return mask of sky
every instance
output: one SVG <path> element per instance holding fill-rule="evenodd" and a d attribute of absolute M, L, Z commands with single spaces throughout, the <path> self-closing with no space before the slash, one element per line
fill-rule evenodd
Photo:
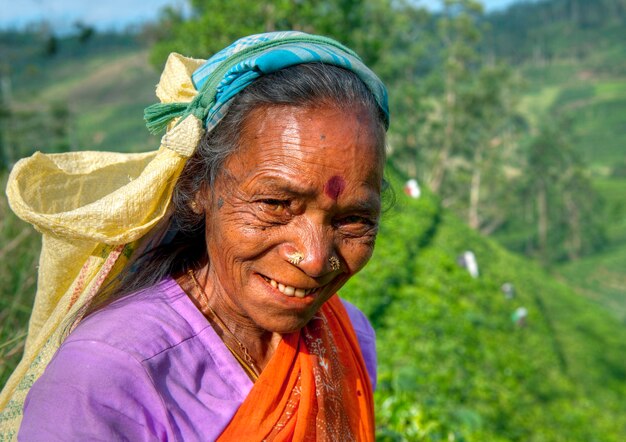
<path fill-rule="evenodd" d="M 169 5 L 185 10 L 186 0 L 98 0 L 94 1 L 84 0 L 0 0 L 0 29 L 18 29 L 29 23 L 38 22 L 46 20 L 59 32 L 71 30 L 74 24 L 78 22 L 94 26 L 100 30 L 120 30 L 129 26 L 156 19 L 162 7 Z M 501 9 L 519 0 L 482 0 L 487 11 Z M 417 4 L 421 4 L 431 9 L 441 2 L 437 0 L 415 0 Z"/>

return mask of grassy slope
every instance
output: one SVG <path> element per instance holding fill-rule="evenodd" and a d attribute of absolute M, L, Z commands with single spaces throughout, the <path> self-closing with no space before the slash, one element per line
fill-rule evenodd
<path fill-rule="evenodd" d="M 381 440 L 556 441 L 618 441 L 626 437 L 626 408 L 620 400 L 626 392 L 626 369 L 623 365 L 623 356 L 626 352 L 626 329 L 603 310 L 555 280 L 533 263 L 508 252 L 494 242 L 479 236 L 449 214 L 441 212 L 435 199 L 428 194 L 416 202 L 399 193 L 397 206 L 385 217 L 373 261 L 342 293 L 362 307 L 374 321 L 379 338 L 380 382 L 377 395 L 379 434 Z M 465 250 L 473 250 L 478 258 L 481 276 L 474 280 L 456 262 L 456 257 Z M 517 327 L 510 316 L 521 305 L 529 310 L 528 326 Z M 500 292 L 503 282 L 514 283 L 517 297 L 509 300 Z"/>
<path fill-rule="evenodd" d="M 83 47 L 71 41 L 60 44 L 60 53 L 53 57 L 36 56 L 32 54 L 33 50 L 25 51 L 31 58 L 17 60 L 12 77 L 13 89 L 13 107 L 18 110 L 30 110 L 47 107 L 55 103 L 66 103 L 71 113 L 72 129 L 72 141 L 75 148 L 82 150 L 144 151 L 158 147 L 158 138 L 150 135 L 143 124 L 143 108 L 157 101 L 153 90 L 158 81 L 158 74 L 148 62 L 148 50 L 142 48 L 132 41 L 111 42 L 101 41 L 87 42 Z"/>
<path fill-rule="evenodd" d="M 40 237 L 31 226 L 18 219 L 9 209 L 5 195 L 0 196 L 0 263 L 0 329 L 0 385 L 4 385 L 13 368 L 19 361 L 23 347 L 23 339 L 26 333 L 26 327 L 32 306 L 37 276 L 37 267 L 40 245 Z M 0 171 L 0 184 L 3 190 L 6 186 L 7 174 Z"/>

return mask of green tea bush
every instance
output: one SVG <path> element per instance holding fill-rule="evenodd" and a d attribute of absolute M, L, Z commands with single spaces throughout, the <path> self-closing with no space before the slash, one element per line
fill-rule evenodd
<path fill-rule="evenodd" d="M 377 415 L 377 439 L 381 441 L 617 441 L 626 437 L 626 407 L 621 402 L 626 377 L 617 360 L 626 353 L 624 328 L 529 261 L 514 255 L 469 229 L 460 221 L 441 209 L 437 199 L 426 190 L 418 201 L 401 193 L 403 179 L 393 171 L 388 174 L 396 190 L 397 204 L 384 216 L 374 257 L 365 270 L 346 286 L 341 294 L 360 306 L 372 318 L 378 336 L 379 382 L 375 396 Z M 466 250 L 472 250 L 478 259 L 480 275 L 475 279 L 457 263 L 457 257 Z M 527 309 L 528 317 L 524 326 L 514 322 L 511 316 L 519 306 Z M 506 281 L 514 285 L 516 294 L 511 300 L 500 289 Z"/>

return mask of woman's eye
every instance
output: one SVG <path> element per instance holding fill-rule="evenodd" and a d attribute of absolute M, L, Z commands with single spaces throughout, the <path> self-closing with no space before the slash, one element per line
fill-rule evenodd
<path fill-rule="evenodd" d="M 347 238 L 356 238 L 375 237 L 377 232 L 377 222 L 366 216 L 354 215 L 350 215 L 339 218 L 335 222 L 335 227 Z"/>
<path fill-rule="evenodd" d="M 359 216 L 349 216 L 342 219 L 342 220 L 344 224 L 349 224 L 362 223 L 364 222 L 364 218 Z"/>
<path fill-rule="evenodd" d="M 374 222 L 370 219 L 366 217 L 355 215 L 349 215 L 351 216 L 346 216 L 340 219 L 339 222 L 340 225 L 351 226 L 349 225 L 369 226 L 373 226 Z"/>
<path fill-rule="evenodd" d="M 264 210 L 274 213 L 281 213 L 288 208 L 290 203 L 288 200 L 270 199 L 265 199 L 260 201 L 263 206 Z"/>

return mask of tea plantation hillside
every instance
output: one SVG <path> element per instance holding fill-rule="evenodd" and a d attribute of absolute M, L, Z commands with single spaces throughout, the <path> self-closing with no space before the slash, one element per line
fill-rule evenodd
<path fill-rule="evenodd" d="M 415 201 L 397 190 L 397 202 L 384 216 L 374 258 L 365 270 L 343 290 L 342 294 L 360 306 L 372 319 L 378 334 L 379 382 L 376 398 L 379 440 L 550 441 L 626 441 L 626 364 L 626 329 L 611 315 L 555 280 L 533 263 L 506 251 L 494 242 L 478 235 L 440 208 L 437 199 L 428 193 Z M 457 256 L 468 249 L 475 252 L 481 274 L 475 279 L 457 263 Z M 527 308 L 528 316 L 525 325 L 518 325 L 511 317 L 519 307 Z M 507 298 L 500 288 L 507 282 L 514 285 L 515 297 Z M 394 187 L 401 190 L 401 180 L 392 172 Z"/>
<path fill-rule="evenodd" d="M 403 179 L 391 169 L 388 175 L 396 191 L 397 202 L 384 215 L 375 254 L 369 266 L 341 292 L 369 315 L 378 333 L 379 381 L 376 395 L 378 438 L 382 441 L 626 441 L 626 312 L 622 295 L 626 237 L 624 194 L 626 182 L 620 168 L 607 168 L 624 156 L 618 135 L 626 91 L 624 79 L 583 72 L 569 61 L 562 76 L 557 63 L 535 74 L 555 77 L 528 93 L 522 105 L 539 120 L 554 110 L 554 102 L 568 109 L 588 109 L 588 114 L 575 117 L 579 152 L 589 152 L 586 146 L 597 147 L 598 156 L 587 157 L 594 168 L 594 181 L 607 199 L 612 221 L 608 237 L 617 245 L 605 255 L 590 257 L 603 265 L 592 267 L 585 260 L 563 268 L 563 275 L 585 288 L 584 297 L 531 262 L 505 250 L 494 241 L 477 234 L 441 207 L 437 198 L 427 192 L 417 201 L 402 194 Z M 148 67 L 146 51 L 129 42 L 89 48 L 90 57 L 80 59 L 74 55 L 87 50 L 78 46 L 62 47 L 54 58 L 23 52 L 25 47 L 14 44 L 12 67 L 20 74 L 14 77 L 12 111 L 23 127 L 13 160 L 41 148 L 46 141 L 26 123 L 37 123 L 38 109 L 64 105 L 69 114 L 71 149 L 144 150 L 157 147 L 158 139 L 148 136 L 141 119 L 143 107 L 155 101 L 153 93 L 158 74 Z M 0 387 L 18 359 L 35 288 L 39 236 L 10 213 L 4 195 L 0 196 L 0 342 Z M 465 250 L 474 251 L 481 275 L 474 279 L 456 260 Z M 529 312 L 524 326 L 513 321 L 512 316 L 521 307 Z M 507 298 L 501 289 L 506 282 L 515 287 L 515 297 Z M 0 185 L 5 188 L 6 172 L 0 172 Z"/>

